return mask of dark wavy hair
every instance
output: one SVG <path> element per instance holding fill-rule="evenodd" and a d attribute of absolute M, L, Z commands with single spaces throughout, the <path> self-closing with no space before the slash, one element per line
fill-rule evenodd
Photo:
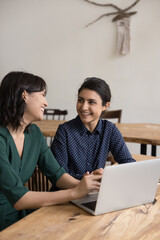
<path fill-rule="evenodd" d="M 109 85 L 103 80 L 99 78 L 93 77 L 89 77 L 91 78 L 86 78 L 82 84 L 78 91 L 78 95 L 83 89 L 87 89 L 95 91 L 100 97 L 102 101 L 102 105 L 103 107 L 106 103 L 111 101 L 111 93 Z"/>
<path fill-rule="evenodd" d="M 22 72 L 10 72 L 5 76 L 1 82 L 0 87 L 0 126 L 5 126 L 10 125 L 14 128 L 12 129 L 17 129 L 20 125 L 25 109 L 26 104 L 23 98 L 22 99 L 22 94 L 24 90 L 28 93 L 39 92 L 44 90 L 46 91 L 47 89 L 46 82 L 41 78 L 37 76 L 30 73 Z"/>

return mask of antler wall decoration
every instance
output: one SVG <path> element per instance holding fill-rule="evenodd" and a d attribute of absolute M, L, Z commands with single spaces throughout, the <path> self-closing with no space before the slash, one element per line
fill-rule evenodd
<path fill-rule="evenodd" d="M 112 20 L 112 22 L 114 22 L 116 23 L 117 33 L 117 40 L 116 53 L 119 54 L 125 54 L 129 53 L 130 49 L 130 16 L 134 15 L 138 12 L 135 11 L 131 12 L 127 12 L 136 5 L 140 0 L 137 0 L 132 4 L 126 8 L 124 9 L 119 8 L 119 7 L 114 4 L 108 3 L 110 4 L 101 4 L 87 0 L 83 0 L 91 4 L 93 4 L 97 6 L 110 7 L 114 8 L 116 11 L 104 14 L 99 17 L 93 21 L 86 25 L 87 27 L 101 19 L 106 16 L 110 16 L 112 15 L 114 16 Z"/>

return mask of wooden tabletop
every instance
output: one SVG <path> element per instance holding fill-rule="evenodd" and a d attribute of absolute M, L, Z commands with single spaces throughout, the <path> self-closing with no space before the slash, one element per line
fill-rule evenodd
<path fill-rule="evenodd" d="M 7 228 L 0 233 L 0 239 L 5 240 L 30 240 L 34 239 L 45 240 L 103 240 L 112 240 L 156 240 L 160 239 L 160 186 L 158 186 L 156 197 L 157 201 L 155 204 L 148 204 L 135 207 L 110 213 L 97 216 L 93 216 L 81 209 L 70 203 L 57 206 L 43 207 L 24 218 L 18 222 Z M 134 155 L 135 160 L 144 160 L 150 158 L 152 158 L 144 155 Z"/>
<path fill-rule="evenodd" d="M 160 145 L 160 124 L 156 124 L 136 123 L 118 123 L 116 125 L 122 134 L 123 137 L 126 142 L 131 142 L 144 144 L 159 145 Z M 40 128 L 45 137 L 54 137 L 57 129 L 60 123 L 61 124 L 65 122 L 66 121 L 58 120 L 44 120 L 36 122 L 35 122 Z"/>
<path fill-rule="evenodd" d="M 123 137 L 126 142 L 132 142 L 144 144 L 159 145 L 160 145 L 160 124 L 156 124 L 138 123 L 118 123 L 116 125 L 122 134 Z"/>
<path fill-rule="evenodd" d="M 65 122 L 65 120 L 44 120 L 40 121 L 34 122 L 41 130 L 44 136 L 47 137 L 54 137 L 56 132 L 59 125 Z"/>

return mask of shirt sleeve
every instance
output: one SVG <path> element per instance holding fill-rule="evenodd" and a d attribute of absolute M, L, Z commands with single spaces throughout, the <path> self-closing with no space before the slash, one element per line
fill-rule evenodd
<path fill-rule="evenodd" d="M 68 158 L 67 143 L 67 139 L 64 127 L 61 125 L 60 125 L 57 130 L 56 134 L 54 138 L 51 146 L 51 150 L 56 159 L 60 165 L 61 166 L 65 169 L 65 171 L 71 175 L 71 174 L 68 167 Z M 75 177 L 74 175 L 73 177 Z"/>
<path fill-rule="evenodd" d="M 50 180 L 53 185 L 56 185 L 56 183 L 61 176 L 66 172 L 59 164 L 48 146 L 44 137 L 42 137 L 41 146 L 40 157 L 39 155 L 38 165 L 44 175 Z"/>
<path fill-rule="evenodd" d="M 113 133 L 111 137 L 110 149 L 115 161 L 119 163 L 119 164 L 124 163 L 131 162 L 135 162 L 135 161 L 132 157 L 123 138 L 120 132 L 116 126 L 114 126 L 113 131 Z"/>
<path fill-rule="evenodd" d="M 0 186 L 0 190 L 6 197 L 11 204 L 13 206 L 25 193 L 29 191 L 26 187 L 24 187 L 22 182 L 20 178 L 11 165 L 8 158 L 6 149 L 5 142 L 2 142 L 1 140 L 0 145 Z"/>

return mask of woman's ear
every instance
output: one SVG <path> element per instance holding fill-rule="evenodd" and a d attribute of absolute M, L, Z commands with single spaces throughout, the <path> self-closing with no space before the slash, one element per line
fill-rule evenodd
<path fill-rule="evenodd" d="M 22 94 L 22 97 L 25 102 L 27 96 L 27 92 L 24 90 Z"/>
<path fill-rule="evenodd" d="M 106 111 L 107 109 L 108 108 L 109 108 L 111 104 L 112 103 L 108 102 L 105 104 Z"/>
<path fill-rule="evenodd" d="M 108 110 L 106 109 L 110 107 L 110 102 L 108 102 L 103 106 L 103 110 L 102 111 Z"/>

